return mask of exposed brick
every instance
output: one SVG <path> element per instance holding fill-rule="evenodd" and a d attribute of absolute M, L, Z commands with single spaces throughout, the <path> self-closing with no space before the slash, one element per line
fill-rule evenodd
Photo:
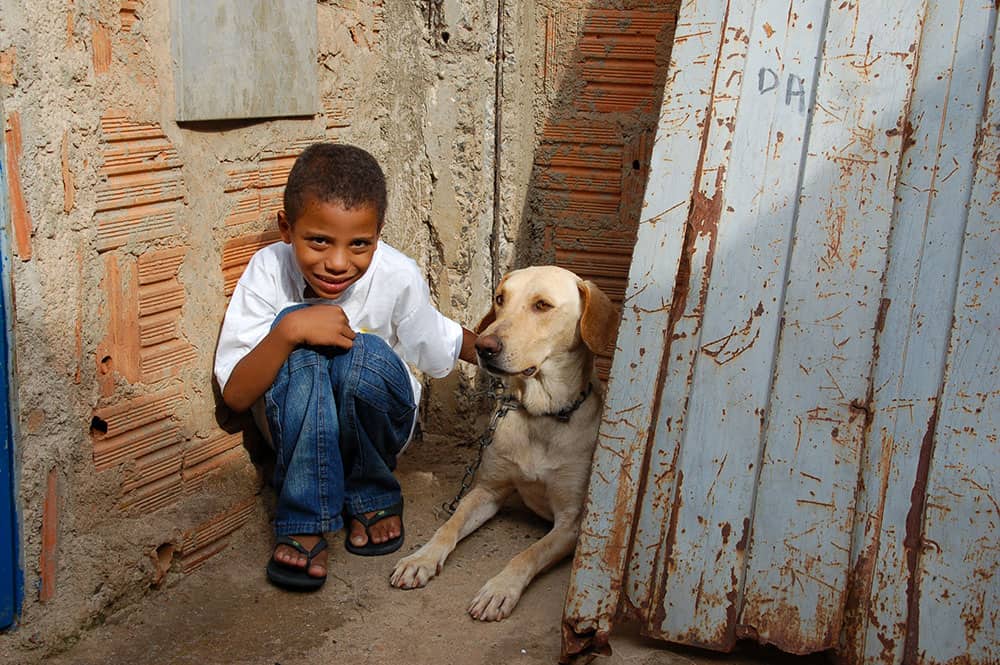
<path fill-rule="evenodd" d="M 256 499 L 252 497 L 238 503 L 228 510 L 186 532 L 183 539 L 181 564 L 183 572 L 188 573 L 200 566 L 209 558 L 225 548 L 228 536 L 246 524 L 254 512 Z"/>
<path fill-rule="evenodd" d="M 64 212 L 68 213 L 71 212 L 75 204 L 75 178 L 69 166 L 69 149 L 68 132 L 64 132 L 62 140 L 61 151 L 61 158 L 63 191 L 64 195 L 63 206 Z"/>
<path fill-rule="evenodd" d="M 0 52 L 0 84 L 15 86 L 17 82 L 15 71 L 16 59 L 16 47 L 11 47 Z"/>
<path fill-rule="evenodd" d="M 323 106 L 328 138 L 337 138 L 342 130 L 350 126 L 355 113 L 355 104 L 350 90 L 342 90 L 335 94 L 324 95 Z"/>
<path fill-rule="evenodd" d="M 288 152 L 267 154 L 258 163 L 230 170 L 225 188 L 226 193 L 232 204 L 225 221 L 228 227 L 261 220 L 275 215 L 282 207 L 282 194 L 289 173 L 296 157 L 313 140 L 303 140 L 295 143 Z"/>
<path fill-rule="evenodd" d="M 613 10 L 592 10 L 588 13 L 577 48 L 582 60 L 577 64 L 584 82 L 583 89 L 575 100 L 578 109 L 582 111 L 613 112 L 649 111 L 654 109 L 658 46 L 661 40 L 672 40 L 672 34 L 664 35 L 665 30 L 672 32 L 676 18 L 675 10 L 666 2 L 661 11 Z"/>
<path fill-rule="evenodd" d="M 81 383 L 82 365 L 84 361 L 82 331 L 83 326 L 84 306 L 84 302 L 88 300 L 84 291 L 87 287 L 85 284 L 83 272 L 84 262 L 82 251 L 79 248 L 76 253 L 77 277 L 77 283 L 79 291 L 79 295 L 77 299 L 76 320 L 74 329 L 76 369 L 73 381 L 77 384 Z"/>
<path fill-rule="evenodd" d="M 141 0 L 121 0 L 119 15 L 121 22 L 122 31 L 129 32 L 136 21 L 138 17 L 137 12 L 139 8 L 142 4 Z"/>
<path fill-rule="evenodd" d="M 123 401 L 113 405 L 95 410 L 94 415 L 104 423 L 102 432 L 95 432 L 95 443 L 109 444 L 124 434 L 136 431 L 145 426 L 172 418 L 175 412 L 177 403 L 184 399 L 180 387 L 176 386 L 158 392 Z"/>
<path fill-rule="evenodd" d="M 185 290 L 176 277 L 187 248 L 179 247 L 144 254 L 134 261 L 128 260 L 124 270 L 119 269 L 117 256 L 108 255 L 105 285 L 109 307 L 109 334 L 97 351 L 102 395 L 109 396 L 114 390 L 114 372 L 132 383 L 154 383 L 175 374 L 185 365 L 195 359 L 196 349 L 181 336 L 179 321 L 186 298 Z"/>
<path fill-rule="evenodd" d="M 103 164 L 99 172 L 106 180 L 97 193 L 97 247 L 100 252 L 119 247 L 131 241 L 148 241 L 179 234 L 178 212 L 183 199 L 183 185 L 180 160 L 175 149 L 157 124 L 131 122 L 119 111 L 109 111 L 101 118 Z"/>
<path fill-rule="evenodd" d="M 136 264 L 132 262 L 127 263 L 124 277 L 116 255 L 108 254 L 105 263 L 105 275 L 102 284 L 108 308 L 108 335 L 98 347 L 97 360 L 100 392 L 104 396 L 110 396 L 114 391 L 116 374 L 133 383 L 139 382 L 140 366 L 138 312 L 138 282 Z"/>
<path fill-rule="evenodd" d="M 68 0 L 68 8 L 66 14 L 66 37 L 65 48 L 69 49 L 75 44 L 75 19 L 74 0 Z"/>
<path fill-rule="evenodd" d="M 181 367 L 195 359 L 196 349 L 181 337 L 179 321 L 186 298 L 186 292 L 176 277 L 180 266 L 187 251 L 187 246 L 143 254 L 137 261 L 139 350 L 141 377 L 144 382 L 151 383 L 175 374 Z"/>
<path fill-rule="evenodd" d="M 231 295 L 237 282 L 245 269 L 252 255 L 261 248 L 278 241 L 281 234 L 276 230 L 263 233 L 253 234 L 232 239 L 224 245 L 222 255 L 222 268 L 224 280 L 224 295 Z"/>
<path fill-rule="evenodd" d="M 111 43 L 110 32 L 108 28 L 96 20 L 91 20 L 92 48 L 93 64 L 95 74 L 103 74 L 109 72 L 112 58 L 112 47 Z"/>
<path fill-rule="evenodd" d="M 18 257 L 23 261 L 30 261 L 32 254 L 31 237 L 33 233 L 33 226 L 23 194 L 19 164 L 22 154 L 22 139 L 20 118 L 17 112 L 8 113 L 5 135 L 8 185 L 10 201 L 11 217 L 14 235 L 14 248 Z"/>
<path fill-rule="evenodd" d="M 56 468 L 52 468 L 48 473 L 46 483 L 46 491 L 43 503 L 42 528 L 41 539 L 42 540 L 39 567 L 40 579 L 39 600 L 44 602 L 54 597 L 56 586 L 58 543 L 58 524 L 59 518 L 58 489 L 57 485 L 58 475 Z"/>
<path fill-rule="evenodd" d="M 184 454 L 182 474 L 183 478 L 185 495 L 191 495 L 201 490 L 206 478 L 214 472 L 236 462 L 248 460 L 242 448 L 242 433 L 228 434 L 222 433 L 214 437 L 190 443 Z"/>

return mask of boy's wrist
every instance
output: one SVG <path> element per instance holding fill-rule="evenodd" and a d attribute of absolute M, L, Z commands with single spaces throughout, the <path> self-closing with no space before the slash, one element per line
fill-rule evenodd
<path fill-rule="evenodd" d="M 277 336 L 279 341 L 283 342 L 288 348 L 293 348 L 303 343 L 298 327 L 295 323 L 296 310 L 285 315 L 272 330 L 271 334 Z"/>

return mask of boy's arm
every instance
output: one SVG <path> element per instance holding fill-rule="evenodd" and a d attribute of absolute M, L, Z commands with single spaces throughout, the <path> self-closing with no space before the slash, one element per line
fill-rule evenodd
<path fill-rule="evenodd" d="M 331 346 L 347 349 L 351 348 L 355 335 L 342 309 L 335 305 L 314 305 L 287 313 L 259 343 L 236 364 L 223 390 L 222 399 L 232 410 L 240 412 L 246 410 L 270 388 L 280 369 L 294 349 L 299 345 Z"/>
<path fill-rule="evenodd" d="M 478 364 L 475 343 L 477 336 L 475 333 L 463 327 L 463 338 L 459 358 L 474 365 Z"/>

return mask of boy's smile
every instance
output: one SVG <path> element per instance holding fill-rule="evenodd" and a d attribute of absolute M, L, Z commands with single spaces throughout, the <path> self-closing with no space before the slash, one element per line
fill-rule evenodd
<path fill-rule="evenodd" d="M 292 245 L 298 266 L 310 290 L 319 298 L 336 299 L 350 286 L 361 278 L 369 267 L 378 241 L 379 222 L 375 207 L 368 205 L 348 209 L 338 202 L 324 202 L 311 197 L 306 203 L 299 218 L 290 223 L 282 210 L 278 214 L 278 225 L 283 240 Z"/>

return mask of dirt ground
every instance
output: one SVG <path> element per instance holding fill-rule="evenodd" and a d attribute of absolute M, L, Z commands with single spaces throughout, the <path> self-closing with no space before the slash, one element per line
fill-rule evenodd
<path fill-rule="evenodd" d="M 385 557 L 366 558 L 349 555 L 342 547 L 342 533 L 332 536 L 329 579 L 319 593 L 302 595 L 284 592 L 268 584 L 263 571 L 272 545 L 269 524 L 256 524 L 244 529 L 225 556 L 217 556 L 197 572 L 154 594 L 141 605 L 111 617 L 105 624 L 89 631 L 70 649 L 56 656 L 21 652 L 5 662 L 27 665 L 42 662 L 53 665 L 205 665 L 325 665 L 333 661 L 360 664 L 555 664 L 559 657 L 561 613 L 570 571 L 570 560 L 541 575 L 527 590 L 512 616 L 499 623 L 479 623 L 465 614 L 466 606 L 482 584 L 502 568 L 511 557 L 546 532 L 546 524 L 515 503 L 459 545 L 440 576 L 423 589 L 405 592 L 389 587 L 388 576 L 397 558 L 424 543 L 445 517 L 439 506 L 454 495 L 464 466 L 475 454 L 471 448 L 424 440 L 406 453 L 397 471 L 406 497 L 406 541 L 401 552 Z M 818 665 L 822 658 L 793 658 L 761 649 L 727 656 L 676 648 L 641 638 L 627 627 L 611 639 L 613 654 L 596 662 L 600 665 L 679 665 L 711 663 Z"/>

